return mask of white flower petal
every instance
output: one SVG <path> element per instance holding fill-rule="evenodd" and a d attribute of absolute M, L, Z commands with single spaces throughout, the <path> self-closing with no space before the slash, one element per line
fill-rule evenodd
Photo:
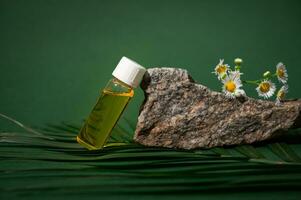
<path fill-rule="evenodd" d="M 280 82 L 284 84 L 286 84 L 288 80 L 288 75 L 286 67 L 283 63 L 279 62 L 281 63 L 278 63 L 276 67 L 276 71 L 277 77 L 279 81 Z M 281 69 L 281 73 L 283 73 L 283 74 L 279 74 L 279 72 Z"/>
<path fill-rule="evenodd" d="M 276 88 L 275 84 L 268 80 L 263 80 L 265 81 L 262 81 L 256 89 L 256 90 L 258 93 L 258 95 L 266 99 L 270 98 L 275 92 Z M 262 91 L 260 87 L 261 87 L 262 84 L 268 84 L 269 86 L 268 91 Z"/>
<path fill-rule="evenodd" d="M 240 78 L 239 73 L 231 73 L 225 77 L 222 81 L 223 85 L 222 89 L 224 94 L 228 97 L 231 98 L 235 98 L 237 95 L 245 93 L 244 92 L 240 87 L 242 87 L 242 84 Z M 233 84 L 234 82 L 235 87 L 233 91 L 229 91 L 227 88 L 227 84 L 231 81 Z"/>

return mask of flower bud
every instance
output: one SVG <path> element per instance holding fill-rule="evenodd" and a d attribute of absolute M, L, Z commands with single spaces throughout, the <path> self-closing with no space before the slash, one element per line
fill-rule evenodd
<path fill-rule="evenodd" d="M 235 64 L 239 66 L 240 65 L 242 65 L 240 64 L 244 61 L 240 58 L 236 58 L 234 61 Z"/>
<path fill-rule="evenodd" d="M 270 71 L 266 71 L 263 75 L 264 78 L 268 78 L 271 74 L 271 72 Z"/>
<path fill-rule="evenodd" d="M 227 75 L 226 73 L 222 75 L 221 79 L 225 79 Z"/>

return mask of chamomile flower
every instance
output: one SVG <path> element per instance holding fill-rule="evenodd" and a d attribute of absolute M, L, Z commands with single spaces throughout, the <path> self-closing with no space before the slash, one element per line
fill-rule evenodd
<path fill-rule="evenodd" d="M 282 63 L 281 62 L 277 64 L 276 69 L 276 73 L 278 80 L 284 84 L 287 83 L 288 77 L 286 66 Z"/>
<path fill-rule="evenodd" d="M 223 85 L 222 90 L 223 88 L 223 91 L 227 97 L 234 98 L 237 96 L 245 95 L 245 92 L 239 88 L 243 86 L 242 85 L 240 78 L 240 74 L 238 73 L 232 73 L 234 72 L 228 74 L 222 81 Z"/>
<path fill-rule="evenodd" d="M 215 71 L 211 73 L 213 73 L 217 75 L 218 77 L 218 79 L 222 79 L 224 78 L 226 74 L 229 69 L 229 65 L 223 63 L 224 61 L 224 59 L 220 59 L 220 61 L 216 67 L 215 66 Z"/>
<path fill-rule="evenodd" d="M 276 105 L 280 105 L 282 100 L 283 100 L 288 92 L 288 85 L 283 85 L 277 93 L 276 98 Z"/>
<path fill-rule="evenodd" d="M 259 96 L 264 97 L 266 99 L 272 97 L 275 92 L 276 88 L 275 84 L 268 80 L 265 80 L 261 82 L 256 89 L 256 92 L 257 90 Z"/>

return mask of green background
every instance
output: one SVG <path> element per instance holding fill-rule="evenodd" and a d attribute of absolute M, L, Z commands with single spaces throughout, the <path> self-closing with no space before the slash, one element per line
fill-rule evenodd
<path fill-rule="evenodd" d="M 212 72 L 219 59 L 224 58 L 228 64 L 232 64 L 235 57 L 241 57 L 244 61 L 243 69 L 244 77 L 252 80 L 258 78 L 266 70 L 274 70 L 276 63 L 282 61 L 288 66 L 290 92 L 289 97 L 300 97 L 301 86 L 300 82 L 301 16 L 301 1 L 290 1 L 286 0 L 276 1 L 236 1 L 232 0 L 224 1 L 213 0 L 195 1 L 189 0 L 175 1 L 157 0 L 149 1 L 117 0 L 97 1 L 56 1 L 52 0 L 42 1 L 25 1 L 0 0 L 0 112 L 8 115 L 30 125 L 42 125 L 46 123 L 57 123 L 64 121 L 79 123 L 87 116 L 97 99 L 100 90 L 111 77 L 111 73 L 121 57 L 126 56 L 135 60 L 146 67 L 179 67 L 187 69 L 196 81 L 219 91 L 221 87 Z M 136 120 L 138 113 L 138 109 L 143 99 L 140 87 L 125 113 L 126 117 Z M 251 96 L 256 96 L 253 86 L 246 86 L 246 92 Z"/>

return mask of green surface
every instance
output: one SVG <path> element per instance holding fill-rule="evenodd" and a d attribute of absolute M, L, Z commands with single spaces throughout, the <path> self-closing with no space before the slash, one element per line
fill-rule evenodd
<path fill-rule="evenodd" d="M 83 1 L 49 0 L 40 1 L 26 0 L 0 0 L 0 90 L 1 94 L 0 103 L 0 111 L 22 121 L 27 124 L 36 125 L 66 121 L 78 122 L 88 115 L 96 101 L 100 91 L 111 77 L 111 73 L 121 57 L 125 55 L 147 67 L 160 66 L 169 66 L 187 68 L 195 80 L 215 90 L 221 90 L 220 84 L 211 73 L 219 58 L 225 58 L 230 65 L 235 57 L 242 57 L 245 62 L 242 70 L 249 79 L 257 79 L 266 69 L 273 70 L 278 61 L 283 61 L 288 67 L 290 91 L 289 97 L 300 97 L 301 85 L 299 80 L 301 69 L 300 53 L 301 45 L 301 1 L 283 0 L 266 1 L 202 0 L 181 1 L 175 0 L 155 0 L 151 1 L 139 0 L 104 0 L 100 1 L 94 0 Z M 139 106 L 143 99 L 142 93 L 139 88 L 136 96 L 125 113 L 126 117 L 136 121 Z M 255 95 L 254 89 L 251 85 L 247 91 L 249 95 Z"/>

